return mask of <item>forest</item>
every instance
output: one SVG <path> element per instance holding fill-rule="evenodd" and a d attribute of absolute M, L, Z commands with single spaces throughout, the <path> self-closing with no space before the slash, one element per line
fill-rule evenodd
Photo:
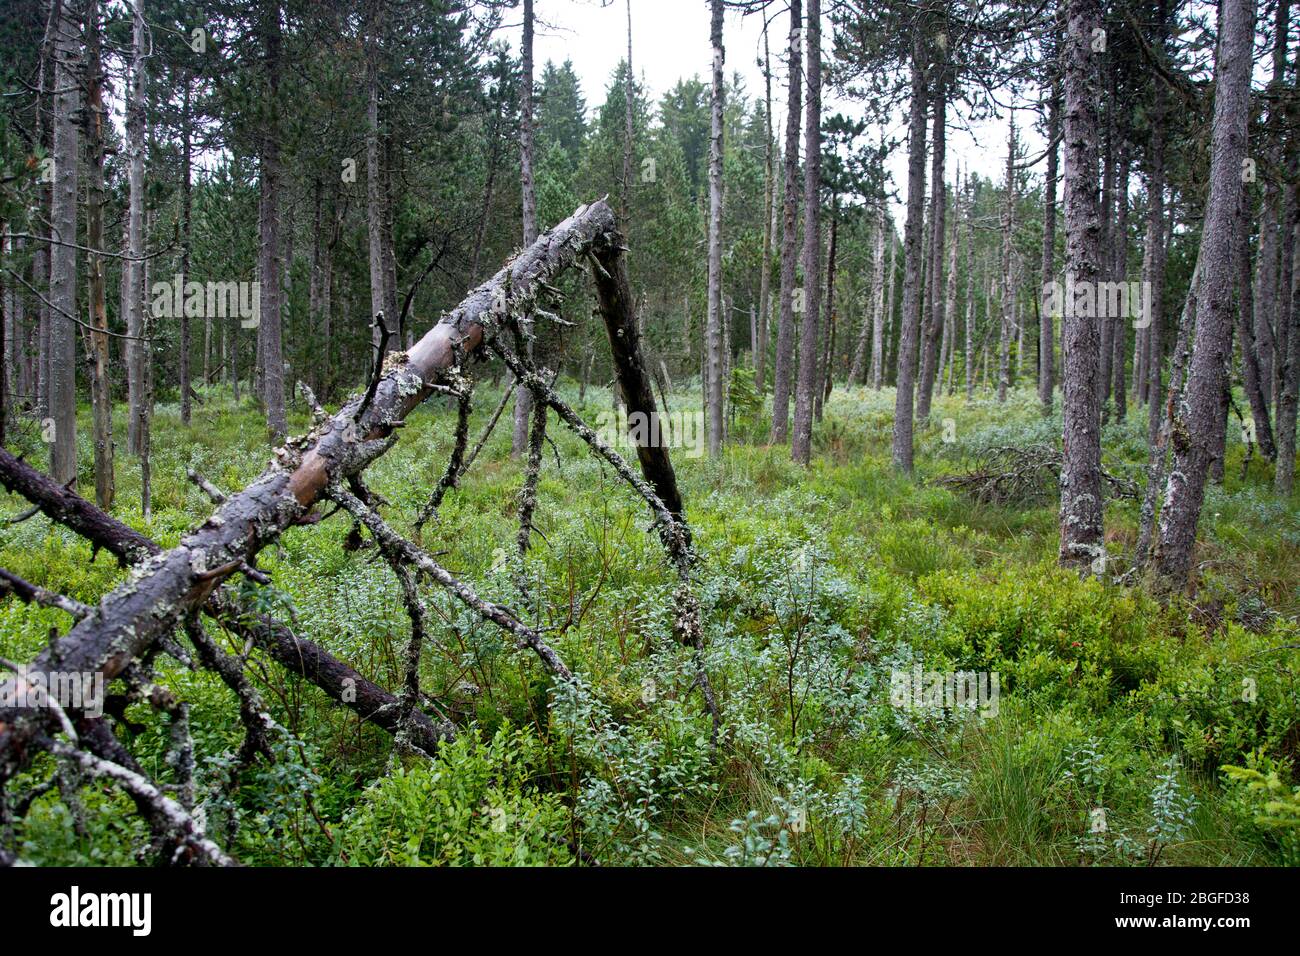
<path fill-rule="evenodd" d="M 1300 4 L 1274 0 L 4 0 L 0 24 L 0 867 L 153 867 L 1283 867 L 1300 865 L 1300 495 L 1295 486 L 1300 370 Z"/>

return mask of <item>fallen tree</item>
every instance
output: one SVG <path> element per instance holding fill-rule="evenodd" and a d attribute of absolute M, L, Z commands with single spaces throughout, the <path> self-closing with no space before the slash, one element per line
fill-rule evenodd
<path fill-rule="evenodd" d="M 665 447 L 639 447 L 640 477 L 552 392 L 546 375 L 502 342 L 506 331 L 520 344 L 529 332 L 517 316 L 547 314 L 555 277 L 573 266 L 590 266 L 614 356 L 619 385 L 630 411 L 657 412 L 644 362 L 614 214 L 603 200 L 582 208 L 524 250 L 444 317 L 406 353 L 391 353 L 365 389 L 330 417 L 317 408 L 313 430 L 278 447 L 268 468 L 244 490 L 226 497 L 192 474 L 218 505 L 211 518 L 166 550 L 6 453 L 0 453 L 0 484 L 131 567 L 129 578 L 90 609 L 64 598 L 77 623 L 26 667 L 28 672 L 69 671 L 123 680 L 137 697 L 150 698 L 148 675 L 153 656 L 162 651 L 195 664 L 170 638 L 182 626 L 196 651 L 197 664 L 217 673 L 239 697 L 253 755 L 262 714 L 241 665 L 205 637 L 195 617 L 200 611 L 376 724 L 395 733 L 403 749 L 429 754 L 454 728 L 432 720 L 419 708 L 418 661 L 424 634 L 424 611 L 415 580 L 430 580 L 534 651 L 555 680 L 572 680 L 571 672 L 537 632 L 506 608 L 487 602 L 384 522 L 362 476 L 365 469 L 394 445 L 409 413 L 434 392 L 460 399 L 456 452 L 437 493 L 438 501 L 463 473 L 470 382 L 464 365 L 490 350 L 506 358 L 512 372 L 645 498 L 680 583 L 676 593 L 678 638 L 696 649 L 697 680 L 717 733 L 719 714 L 701 662 L 702 634 L 690 577 L 694 559 L 672 463 Z M 315 507 L 327 498 L 367 529 L 400 580 L 412 627 L 406 686 L 399 697 L 379 687 L 277 621 L 250 611 L 223 583 L 238 573 L 262 585 L 269 581 L 256 567 L 257 553 L 289 529 L 323 520 Z M 170 831 L 171 862 L 229 862 L 185 811 L 142 776 L 102 734 L 78 736 L 73 726 L 85 716 L 53 705 L 8 708 L 0 721 L 0 788 L 42 751 L 82 771 L 118 781 L 157 827 Z M 0 686 L 14 700 L 22 677 L 15 674 Z"/>

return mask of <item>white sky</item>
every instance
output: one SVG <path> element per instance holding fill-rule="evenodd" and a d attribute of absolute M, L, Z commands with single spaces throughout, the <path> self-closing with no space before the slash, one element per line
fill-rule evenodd
<path fill-rule="evenodd" d="M 572 60 L 590 111 L 603 101 L 611 76 L 626 54 L 627 9 L 624 0 L 615 0 L 602 7 L 601 0 L 534 0 L 537 25 L 534 46 L 537 76 L 548 59 L 557 63 Z M 631 0 L 634 69 L 654 102 L 683 77 L 697 75 L 707 83 L 711 70 L 709 0 Z M 999 183 L 1003 177 L 1007 134 L 1005 119 L 978 124 L 971 131 L 983 141 L 981 145 L 956 123 L 950 106 L 946 177 L 951 181 L 957 163 Z M 763 97 L 763 76 L 758 62 L 762 55 L 762 14 L 745 15 L 728 9 L 724 25 L 727 76 L 740 72 L 750 99 Z M 777 64 L 788 37 L 788 15 L 775 3 L 768 37 L 774 64 L 773 105 L 778 130 L 783 129 L 785 110 L 783 65 Z M 906 148 L 901 144 L 886 161 L 899 200 L 892 213 L 901 230 L 906 188 Z M 823 95 L 823 112 L 859 117 L 864 113 L 860 103 L 838 97 L 829 88 Z M 1044 147 L 1039 135 L 1022 127 L 1031 119 L 1028 112 L 1018 114 L 1017 123 L 1026 154 L 1036 157 Z M 905 141 L 905 117 L 894 116 L 888 135 Z M 503 31 L 517 51 L 521 33 L 517 22 Z M 823 21 L 823 51 L 830 50 L 829 22 Z M 873 140 L 879 133 L 870 129 L 867 134 Z M 1042 163 L 1032 171 L 1042 176 Z"/>

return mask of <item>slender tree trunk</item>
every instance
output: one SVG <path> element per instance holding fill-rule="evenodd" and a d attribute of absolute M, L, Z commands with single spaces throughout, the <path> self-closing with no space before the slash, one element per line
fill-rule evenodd
<path fill-rule="evenodd" d="M 1258 361 L 1262 387 L 1271 402 L 1280 397 L 1282 377 L 1280 371 L 1285 349 L 1282 341 L 1284 322 L 1279 320 L 1279 216 L 1282 190 L 1277 177 L 1270 169 L 1265 177 L 1264 194 L 1259 217 L 1259 247 L 1254 294 L 1254 339 L 1258 345 Z M 1269 86 L 1274 97 L 1281 96 L 1285 82 L 1287 35 L 1289 27 L 1289 0 L 1279 0 L 1275 8 L 1273 74 Z M 1268 129 L 1267 166 L 1277 169 L 1282 167 L 1279 145 L 1282 133 L 1279 127 L 1281 116 L 1280 104 L 1275 99 L 1269 113 Z M 1243 349 L 1248 345 L 1243 338 Z"/>
<path fill-rule="evenodd" d="M 1116 181 L 1116 166 L 1115 157 L 1117 137 L 1115 95 L 1115 79 L 1114 58 L 1109 58 L 1103 64 L 1108 83 L 1105 98 L 1105 117 L 1104 150 L 1102 154 L 1102 171 L 1100 269 L 1099 282 L 1112 279 Z M 1102 297 L 1098 289 L 1097 310 L 1100 343 L 1098 391 L 1098 404 L 1103 423 L 1107 418 L 1107 406 L 1109 399 L 1114 326 L 1117 318 L 1102 306 Z"/>
<path fill-rule="evenodd" d="M 760 397 L 764 394 L 770 321 L 771 275 L 775 204 L 774 136 L 772 110 L 771 64 L 766 20 L 763 31 L 764 57 L 763 65 L 765 86 L 765 138 L 764 155 L 765 169 L 764 192 L 764 216 L 757 328 L 757 336 L 754 347 L 755 388 Z"/>
<path fill-rule="evenodd" d="M 149 355 L 148 345 L 143 339 L 145 321 L 143 311 L 143 238 L 145 111 L 145 69 L 146 47 L 143 0 L 132 0 L 133 30 L 131 76 L 126 120 L 129 192 L 127 222 L 127 252 L 122 291 L 128 338 L 125 344 L 128 391 L 128 451 L 138 456 L 141 451 L 141 424 L 144 414 L 145 370 Z"/>
<path fill-rule="evenodd" d="M 956 346 L 957 283 L 958 260 L 960 251 L 960 236 L 961 200 L 959 191 L 960 179 L 959 169 L 954 181 L 954 207 L 952 217 L 948 269 L 946 284 L 944 321 L 945 329 L 945 361 L 943 366 L 947 377 L 949 391 L 951 395 Z"/>
<path fill-rule="evenodd" d="M 270 437 L 275 444 L 283 440 L 287 433 L 282 345 L 280 189 L 282 171 L 280 157 L 278 102 L 281 36 L 280 7 L 278 0 L 273 0 L 267 7 L 263 26 L 266 55 L 266 82 L 269 101 L 261 137 L 259 257 L 261 278 L 258 335 L 262 365 L 261 392 Z"/>
<path fill-rule="evenodd" d="M 192 234 L 192 194 L 191 171 L 192 160 L 191 105 L 191 85 L 189 75 L 186 71 L 183 76 L 182 107 L 182 124 L 181 229 L 182 233 L 181 286 L 183 290 L 190 277 Z M 191 365 L 190 361 L 191 333 L 188 310 L 182 307 L 179 319 L 180 331 L 179 380 L 181 415 L 183 424 L 189 426 L 191 417 Z"/>
<path fill-rule="evenodd" d="M 535 23 L 533 0 L 524 0 L 524 16 L 521 54 L 522 62 L 520 101 L 521 105 L 520 130 L 522 216 L 523 222 L 523 242 L 526 247 L 536 240 L 538 233 L 536 196 L 534 180 L 534 32 Z M 526 452 L 532 411 L 532 392 L 521 383 L 515 390 L 512 438 L 512 456 L 517 458 Z M 521 321 L 529 338 L 527 351 L 530 358 L 532 353 L 531 330 L 531 315 Z"/>
<path fill-rule="evenodd" d="M 792 444 L 792 461 L 806 465 L 810 463 L 814 396 L 818 383 L 817 376 L 821 286 L 821 233 L 820 210 L 821 160 L 821 97 L 820 0 L 807 0 L 807 26 L 805 32 L 805 63 L 807 80 L 804 145 L 804 249 L 803 256 L 805 307 L 800 334 L 801 341 Z"/>
<path fill-rule="evenodd" d="M 629 196 L 632 179 L 634 127 L 633 106 L 634 80 L 633 60 L 631 2 L 626 0 L 627 42 L 626 72 L 624 88 L 624 127 L 623 160 L 621 191 L 621 211 L 622 229 L 626 234 L 630 213 Z"/>
<path fill-rule="evenodd" d="M 1142 391 L 1148 403 L 1148 444 L 1154 449 L 1160 431 L 1163 412 L 1161 407 L 1163 350 L 1163 305 L 1165 260 L 1164 181 L 1165 171 L 1163 107 L 1164 99 L 1162 83 L 1158 78 L 1154 84 L 1154 97 L 1152 131 L 1147 154 L 1147 217 L 1143 264 L 1143 280 L 1146 290 L 1145 312 L 1141 318 L 1142 330 Z M 1158 29 L 1160 48 L 1164 45 L 1164 26 L 1162 21 Z"/>
<path fill-rule="evenodd" d="M 724 0 L 711 0 L 711 35 L 712 59 L 711 124 L 709 159 L 707 352 L 709 374 L 707 406 L 708 416 L 708 448 L 711 458 L 721 455 L 724 431 L 722 349 L 722 268 L 721 255 L 723 132 L 725 91 L 723 69 L 725 54 L 723 46 L 723 28 Z"/>
<path fill-rule="evenodd" d="M 1087 567 L 1103 553 L 1103 511 L 1098 397 L 1099 333 L 1095 310 L 1078 308 L 1067 298 L 1062 322 L 1065 367 L 1063 378 L 1063 461 L 1061 474 L 1060 543 L 1059 560 L 1063 565 Z M 1065 112 L 1064 121 L 1065 168 L 1066 278 L 1094 290 L 1101 273 L 1098 241 L 1101 227 L 1097 191 L 1098 77 L 1101 55 L 1093 50 L 1095 31 L 1102 29 L 1100 0 L 1069 0 L 1064 73 Z"/>
<path fill-rule="evenodd" d="M 1197 322 L 1189 378 L 1173 432 L 1174 463 L 1168 479 L 1164 507 L 1161 513 L 1157 563 L 1163 579 L 1177 587 L 1186 582 L 1191 569 L 1195 537 L 1218 428 L 1232 331 L 1233 223 L 1242 190 L 1241 169 L 1246 147 L 1251 60 L 1255 13 L 1255 0 L 1225 0 L 1221 8 L 1222 25 L 1216 60 L 1211 173 L 1202 239 L 1201 259 L 1204 271 L 1198 291 Z"/>
<path fill-rule="evenodd" d="M 967 236 L 966 247 L 967 279 L 966 288 L 965 339 L 964 361 L 965 367 L 965 394 L 968 402 L 974 399 L 974 376 L 976 360 L 974 345 L 975 301 L 977 291 L 975 273 L 973 216 L 974 208 L 974 197 L 972 193 L 971 198 L 971 209 L 967 214 L 966 231 Z M 969 188 L 969 169 L 967 175 L 967 185 Z"/>
<path fill-rule="evenodd" d="M 827 287 L 826 306 L 827 325 L 826 344 L 821 370 L 820 386 L 815 403 L 815 418 L 819 423 L 822 419 L 825 401 L 829 399 L 833 384 L 833 371 L 837 322 L 835 307 L 835 284 L 837 259 L 838 211 L 838 197 L 833 197 L 827 271 Z"/>
<path fill-rule="evenodd" d="M 76 118 L 80 109 L 80 24 L 70 2 L 62 3 L 54 41 L 53 183 L 50 220 L 55 240 L 50 252 L 49 395 L 49 415 L 55 429 L 50 446 L 50 476 L 61 485 L 77 481 L 76 402 L 76 345 L 75 334 L 77 266 L 77 210 L 79 139 Z"/>
<path fill-rule="evenodd" d="M 1061 131 L 1059 63 L 1058 57 L 1049 95 L 1047 130 L 1048 150 L 1044 187 L 1044 222 L 1041 271 L 1043 287 L 1055 280 L 1056 196 L 1058 173 L 1058 153 L 1059 145 L 1055 142 Z M 1040 308 L 1039 348 L 1039 395 L 1044 415 L 1051 415 L 1054 403 L 1055 377 L 1055 334 L 1053 309 Z M 1059 33 L 1055 39 L 1055 49 L 1060 50 Z"/>
<path fill-rule="evenodd" d="M 787 116 L 783 160 L 782 238 L 780 280 L 780 304 L 774 372 L 773 413 L 771 443 L 784 443 L 788 438 L 789 403 L 795 347 L 795 329 L 794 306 L 796 278 L 797 217 L 799 209 L 799 134 L 801 122 L 802 87 L 802 0 L 789 0 L 790 26 L 788 45 L 788 81 Z"/>
<path fill-rule="evenodd" d="M 90 331 L 85 334 L 87 365 L 91 384 L 96 501 L 101 509 L 110 510 L 115 496 L 110 385 L 108 374 L 109 350 L 105 289 L 103 219 L 104 173 L 107 112 L 103 100 L 104 77 L 100 51 L 99 0 L 89 0 L 86 10 L 87 69 L 86 73 L 87 109 L 85 120 L 89 140 L 86 214 L 88 255 L 88 287 Z"/>
<path fill-rule="evenodd" d="M 1237 265 L 1238 306 L 1234 311 L 1237 337 L 1240 341 L 1244 390 L 1251 409 L 1254 437 L 1263 455 L 1270 461 L 1276 460 L 1277 452 L 1271 425 L 1271 395 L 1266 391 L 1267 383 L 1263 380 L 1254 335 L 1252 290 L 1252 270 L 1247 202 L 1248 198 L 1244 189 L 1234 225 L 1234 253 Z"/>
<path fill-rule="evenodd" d="M 1277 467 L 1275 473 L 1275 489 L 1280 495 L 1289 496 L 1293 489 L 1296 460 L 1297 410 L 1300 399 L 1300 210 L 1293 201 L 1289 206 L 1289 218 L 1286 224 L 1290 237 L 1287 244 L 1291 252 L 1290 290 L 1287 302 L 1289 330 L 1287 336 L 1288 349 L 1284 369 L 1284 387 L 1277 417 L 1279 442 Z M 1293 163 L 1292 176 L 1298 171 Z"/>
<path fill-rule="evenodd" d="M 932 100 L 933 114 L 931 173 L 932 194 L 929 256 L 928 293 L 924 309 L 925 329 L 916 404 L 916 417 L 923 422 L 929 418 L 934 387 L 937 357 L 945 312 L 943 267 L 946 206 L 945 168 L 946 164 L 946 92 L 944 67 L 941 63 L 936 69 Z"/>
<path fill-rule="evenodd" d="M 1125 282 L 1127 278 L 1128 244 L 1128 217 L 1129 207 L 1128 196 L 1131 168 L 1129 145 L 1126 139 L 1120 145 L 1119 174 L 1117 178 L 1117 203 L 1116 226 L 1112 237 L 1113 245 L 1113 257 L 1112 273 L 1115 282 Z M 1127 400 L 1125 390 L 1125 368 L 1127 360 L 1127 333 L 1125 316 L 1116 316 L 1113 320 L 1111 366 L 1113 381 L 1112 386 L 1115 416 L 1118 421 L 1125 420 L 1127 412 Z"/>
<path fill-rule="evenodd" d="M 849 384 L 865 384 L 866 357 L 868 346 L 872 349 L 871 375 L 873 384 L 878 380 L 880 348 L 883 337 L 882 333 L 884 246 L 885 218 L 883 205 L 877 210 L 870 292 L 871 311 L 863 310 L 863 318 L 849 375 Z"/>
<path fill-rule="evenodd" d="M 893 223 L 886 218 L 886 242 L 889 248 L 889 262 L 885 277 L 885 302 L 882 326 L 882 339 L 879 352 L 880 360 L 878 365 L 873 355 L 873 365 L 875 369 L 873 375 L 874 387 L 878 391 L 882 388 L 889 369 L 892 368 L 890 351 L 893 337 L 893 320 L 896 278 L 896 260 L 899 243 L 895 242 Z"/>
<path fill-rule="evenodd" d="M 1015 173 L 1016 131 L 1013 109 L 1010 119 L 1004 205 L 1002 217 L 1002 274 L 998 393 L 996 398 L 1000 403 L 1006 401 L 1010 375 L 1010 339 L 1015 307 L 1014 252 Z"/>
<path fill-rule="evenodd" d="M 909 141 L 907 214 L 904 229 L 904 286 L 897 363 L 897 389 L 892 441 L 892 460 L 894 467 L 907 473 L 913 470 L 914 392 L 921 307 L 922 236 L 925 182 L 927 88 L 925 50 L 921 23 L 913 23 L 914 33 L 910 72 Z"/>

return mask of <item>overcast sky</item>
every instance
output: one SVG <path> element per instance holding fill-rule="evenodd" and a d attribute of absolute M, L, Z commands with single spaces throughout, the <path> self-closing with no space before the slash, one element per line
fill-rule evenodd
<path fill-rule="evenodd" d="M 627 52 L 627 0 L 614 0 L 603 7 L 598 0 L 535 0 L 535 14 L 539 21 L 535 38 L 536 75 L 540 78 L 543 63 L 572 60 L 590 111 L 603 101 L 610 79 Z M 709 0 L 631 0 L 634 69 L 655 102 L 681 78 L 696 75 L 708 83 L 711 67 Z M 981 123 L 971 131 L 982 141 L 978 146 L 970 132 L 955 127 L 951 108 L 946 177 L 951 181 L 957 163 L 999 183 L 1003 179 L 1006 156 L 1006 120 Z M 763 76 L 759 64 L 763 48 L 763 15 L 727 11 L 724 27 L 727 76 L 740 73 L 750 98 L 763 96 Z M 778 129 L 783 129 L 785 110 L 783 66 L 776 66 L 788 38 L 789 21 L 783 7 L 773 3 L 769 39 L 774 64 L 773 97 Z M 886 161 L 899 200 L 892 213 L 901 230 L 906 186 L 906 150 L 903 144 Z M 823 96 L 823 110 L 860 118 L 864 112 L 860 104 L 838 97 L 829 89 Z M 905 140 L 905 116 L 894 115 L 887 134 Z M 1034 157 L 1042 151 L 1042 140 L 1031 130 L 1021 137 Z M 517 51 L 520 40 L 520 27 L 516 24 L 504 31 Z M 830 50 L 829 23 L 823 22 L 823 50 Z M 1018 127 L 1031 120 L 1029 113 L 1018 116 Z M 1033 171 L 1041 177 L 1042 164 Z"/>

